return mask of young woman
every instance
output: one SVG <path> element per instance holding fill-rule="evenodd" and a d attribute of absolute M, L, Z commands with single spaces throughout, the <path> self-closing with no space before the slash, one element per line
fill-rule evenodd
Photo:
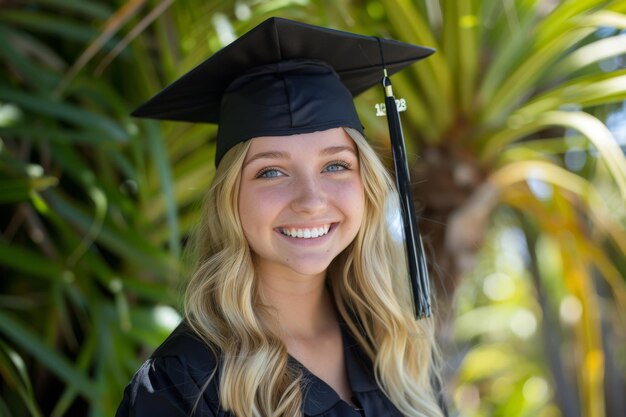
<path fill-rule="evenodd" d="M 197 263 L 185 297 L 185 320 L 139 370 L 126 390 L 117 416 L 329 416 L 442 416 L 432 385 L 433 330 L 430 319 L 415 320 L 402 243 L 392 237 L 387 219 L 390 207 L 397 206 L 397 195 L 389 174 L 365 139 L 351 98 L 356 88 L 340 73 L 342 64 L 328 54 L 328 44 L 338 51 L 370 48 L 373 37 L 357 48 L 351 41 L 362 37 L 277 19 L 267 21 L 169 87 L 140 110 L 140 116 L 181 119 L 175 112 L 202 114 L 188 97 L 184 105 L 173 97 L 185 91 L 218 101 L 217 169 L 206 199 L 196 242 Z M 239 69 L 216 94 L 198 87 L 198 80 L 220 72 L 211 68 L 219 64 L 223 72 L 225 60 Z M 390 57 L 399 44 L 372 44 Z M 256 57 L 242 65 L 240 60 L 265 48 L 268 59 Z M 370 65 L 374 51 L 358 59 Z M 293 48 L 276 40 L 292 41 Z M 279 49 L 279 60 L 270 51 Z"/>

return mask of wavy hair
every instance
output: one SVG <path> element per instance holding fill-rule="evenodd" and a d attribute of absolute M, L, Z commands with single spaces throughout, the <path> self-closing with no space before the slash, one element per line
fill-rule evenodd
<path fill-rule="evenodd" d="M 250 141 L 237 144 L 224 157 L 217 170 L 203 207 L 202 223 L 197 231 L 195 245 L 196 265 L 185 295 L 185 316 L 191 327 L 213 350 L 220 366 L 219 399 L 221 407 L 239 417 L 266 417 L 301 416 L 302 394 L 301 389 L 302 377 L 299 371 L 288 364 L 288 352 L 280 338 L 261 320 L 259 313 L 261 305 L 258 295 L 252 258 L 238 215 L 238 194 L 241 168 L 250 145 Z M 414 320 L 403 245 L 391 236 L 386 218 L 390 205 L 398 207 L 394 183 L 374 151 L 357 130 L 345 128 L 358 147 L 360 169 L 366 199 L 363 221 L 355 239 L 329 266 L 326 279 L 339 312 L 363 350 L 371 359 L 378 384 L 395 406 L 406 416 L 443 416 L 432 388 L 434 343 L 433 324 L 431 319 Z"/>

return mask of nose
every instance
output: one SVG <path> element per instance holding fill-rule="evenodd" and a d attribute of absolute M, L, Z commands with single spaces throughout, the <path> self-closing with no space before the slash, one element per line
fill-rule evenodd
<path fill-rule="evenodd" d="M 327 202 L 327 197 L 322 185 L 319 180 L 312 176 L 306 176 L 301 178 L 293 184 L 293 198 L 291 206 L 294 211 L 303 213 L 314 214 L 319 212 L 326 208 Z"/>

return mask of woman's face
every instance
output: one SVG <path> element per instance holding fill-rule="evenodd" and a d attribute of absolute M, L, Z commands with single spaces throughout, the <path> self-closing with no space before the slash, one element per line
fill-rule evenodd
<path fill-rule="evenodd" d="M 319 132 L 282 137 L 253 138 L 243 165 L 239 193 L 239 213 L 245 235 L 252 251 L 256 267 L 261 276 L 272 276 L 277 277 L 281 274 L 317 275 L 325 272 L 331 261 L 353 241 L 361 224 L 364 208 L 364 192 L 359 170 L 358 152 L 355 144 L 343 129 L 338 128 Z"/>

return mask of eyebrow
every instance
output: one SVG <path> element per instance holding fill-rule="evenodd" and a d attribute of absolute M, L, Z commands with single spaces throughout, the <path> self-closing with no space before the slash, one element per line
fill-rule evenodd
<path fill-rule="evenodd" d="M 244 162 L 244 167 L 256 160 L 261 159 L 289 159 L 291 154 L 287 152 L 273 151 L 268 151 L 266 152 L 260 152 L 253 155 L 248 160 Z M 320 152 L 320 156 L 327 156 L 336 154 L 342 152 L 347 151 L 353 153 L 356 157 L 357 155 L 356 151 L 352 147 L 348 146 L 333 146 L 322 149 Z"/>
<path fill-rule="evenodd" d="M 254 161 L 258 159 L 289 159 L 290 154 L 286 152 L 272 151 L 263 152 L 257 153 L 244 162 L 244 167 Z"/>
<path fill-rule="evenodd" d="M 321 156 L 333 155 L 344 151 L 348 151 L 352 153 L 356 156 L 357 156 L 357 154 L 353 147 L 347 146 L 331 146 L 333 147 L 328 147 L 323 149 L 320 153 Z"/>

